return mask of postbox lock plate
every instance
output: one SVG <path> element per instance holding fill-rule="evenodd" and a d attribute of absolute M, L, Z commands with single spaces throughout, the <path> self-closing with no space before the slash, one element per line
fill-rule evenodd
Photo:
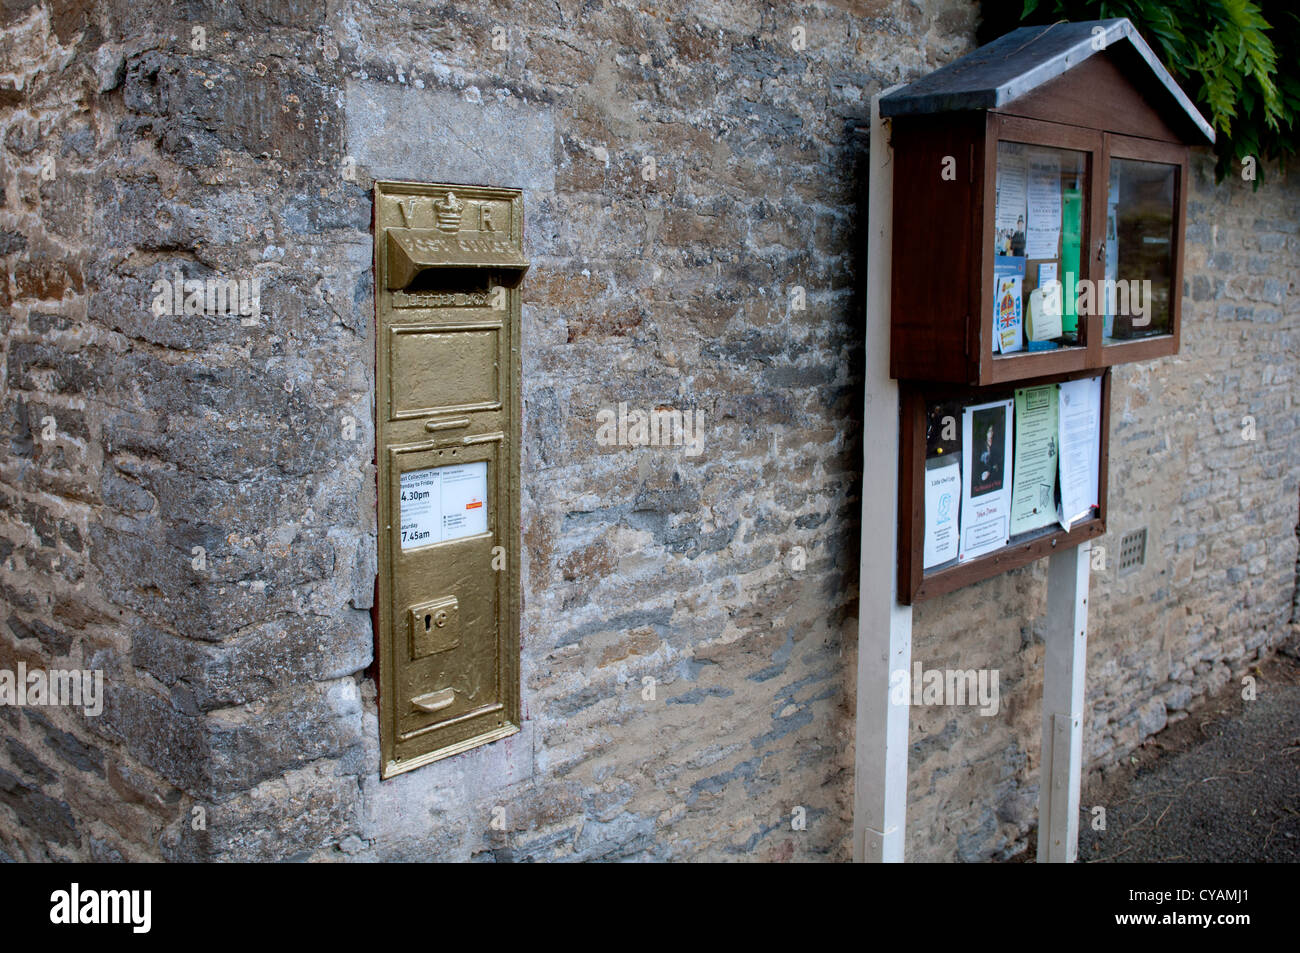
<path fill-rule="evenodd" d="M 455 648 L 460 645 L 460 628 L 458 599 L 454 596 L 448 596 L 411 606 L 408 613 L 411 659 L 418 659 Z"/>

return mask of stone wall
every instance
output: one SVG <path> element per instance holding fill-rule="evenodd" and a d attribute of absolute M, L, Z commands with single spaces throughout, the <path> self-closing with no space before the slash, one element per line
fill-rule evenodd
<path fill-rule="evenodd" d="M 23 4 L 0 12 L 0 257 L 5 258 L 0 483 L 0 665 L 103 670 L 105 711 L 0 706 L 0 851 L 12 858 L 844 859 L 849 855 L 862 367 L 863 130 L 871 95 L 970 49 L 976 10 L 965 3 L 670 4 L 635 10 L 608 3 L 192 2 L 156 9 L 126 2 Z M 377 178 L 481 182 L 524 189 L 529 274 L 524 283 L 522 733 L 380 783 L 371 622 L 375 561 L 372 286 L 369 185 Z M 1109 550 L 1128 526 L 1149 527 L 1148 565 L 1137 574 L 1095 573 L 1088 746 L 1099 765 L 1115 759 L 1282 633 L 1295 589 L 1298 444 L 1292 428 L 1296 188 L 1274 180 L 1259 192 L 1214 188 L 1199 167 L 1182 355 L 1116 373 Z M 912 858 L 980 859 L 1018 851 L 1034 818 L 1044 569 L 1037 565 L 917 608 L 916 658 L 1003 671 L 1003 711 L 992 719 L 923 708 L 914 715 Z M 703 453 L 596 445 L 597 413 L 620 405 L 701 410 L 706 423 Z M 181 276 L 261 280 L 259 316 L 154 313 L 152 283 Z M 1239 440 L 1243 415 L 1256 416 L 1258 440 Z"/>

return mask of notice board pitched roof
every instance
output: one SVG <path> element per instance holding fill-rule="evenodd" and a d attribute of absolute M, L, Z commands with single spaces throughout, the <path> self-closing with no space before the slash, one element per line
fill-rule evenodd
<path fill-rule="evenodd" d="M 1126 17 L 1093 21 L 1067 22 L 1021 27 L 910 84 L 880 99 L 880 114 L 886 117 L 998 108 L 1064 74 L 1100 50 L 1121 51 L 1140 68 L 1150 72 L 1151 87 L 1157 90 L 1161 108 L 1181 111 L 1188 123 L 1210 143 L 1214 142 L 1214 130 L 1175 81 Z"/>

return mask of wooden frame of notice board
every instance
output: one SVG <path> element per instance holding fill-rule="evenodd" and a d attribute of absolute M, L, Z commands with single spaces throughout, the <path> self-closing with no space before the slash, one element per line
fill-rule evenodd
<path fill-rule="evenodd" d="M 1177 354 L 1180 347 L 1187 195 L 1189 186 L 1188 146 L 1105 56 L 1096 56 L 1046 86 L 994 109 L 900 116 L 893 120 L 894 195 L 907 197 L 894 203 L 890 376 L 897 379 L 940 381 L 988 386 L 1139 361 Z M 1081 156 L 1078 279 L 1098 285 L 1106 280 L 1107 199 L 1113 160 L 1133 160 L 1167 167 L 1173 178 L 1168 244 L 1168 331 L 1124 340 L 1106 338 L 1104 315 L 1096 308 L 1078 316 L 1077 340 L 1050 349 L 999 353 L 994 344 L 996 202 L 999 143 L 1067 151 Z M 937 178 L 945 161 L 952 163 L 953 180 Z M 1125 272 L 1118 277 L 1141 278 L 1146 272 Z M 1062 279 L 1067 268 L 1063 255 L 1058 255 Z"/>
<path fill-rule="evenodd" d="M 898 559 L 898 600 L 907 605 L 946 593 L 1021 566 L 1106 533 L 1110 404 L 1110 371 L 1087 370 L 986 387 L 900 381 L 900 457 Z M 954 561 L 924 571 L 925 495 L 927 404 L 936 401 L 957 401 L 966 406 L 1012 397 L 1016 389 L 1097 377 L 1101 379 L 1099 434 L 1098 503 L 1091 516 L 1066 531 L 1057 524 L 1012 537 L 1010 544 L 990 553 L 958 563 Z"/>

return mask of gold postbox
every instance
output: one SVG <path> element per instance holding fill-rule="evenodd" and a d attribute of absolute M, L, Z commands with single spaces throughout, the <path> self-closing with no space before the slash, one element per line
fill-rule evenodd
<path fill-rule="evenodd" d="M 527 266 L 522 247 L 522 194 L 516 190 L 442 184 L 375 182 L 375 228 L 377 363 L 376 415 L 379 521 L 379 645 L 382 776 L 388 777 L 519 731 L 519 472 L 520 282 Z"/>

